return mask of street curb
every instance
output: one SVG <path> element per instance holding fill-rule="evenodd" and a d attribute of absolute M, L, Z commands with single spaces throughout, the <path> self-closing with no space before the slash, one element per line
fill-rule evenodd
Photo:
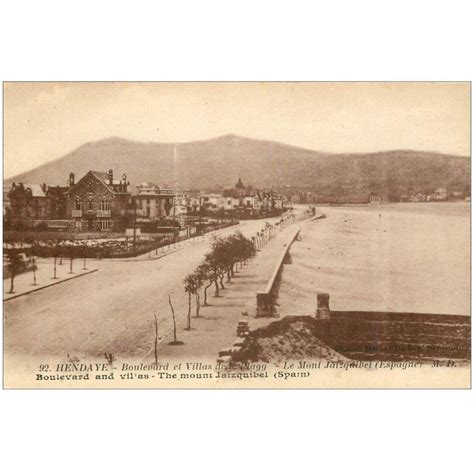
<path fill-rule="evenodd" d="M 21 297 L 41 290 L 49 287 L 57 285 L 61 283 L 69 281 L 79 277 L 87 275 L 98 271 L 98 269 L 94 269 L 87 272 L 78 274 L 72 277 L 65 279 L 46 285 L 21 293 L 20 294 L 11 296 L 3 299 L 4 302 L 7 301 Z"/>
<path fill-rule="evenodd" d="M 125 259 L 117 258 L 107 258 L 101 259 L 102 261 L 123 262 L 142 262 L 158 260 L 162 258 L 172 254 L 185 248 L 186 247 L 178 247 L 166 253 L 156 256 L 148 258 L 138 258 L 144 256 L 142 255 L 147 255 L 148 252 L 139 256 L 135 258 L 123 258 Z M 198 241 L 190 242 L 186 245 L 195 245 L 207 241 L 211 240 L 210 232 L 204 235 L 208 236 L 209 235 L 210 237 L 203 240 Z M 224 230 L 235 226 L 231 226 L 218 230 Z M 189 239 L 186 240 L 181 242 L 188 242 Z M 217 234 L 213 234 L 214 237 Z"/>

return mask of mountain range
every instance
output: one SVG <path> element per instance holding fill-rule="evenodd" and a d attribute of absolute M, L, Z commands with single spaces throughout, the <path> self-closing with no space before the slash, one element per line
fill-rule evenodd
<path fill-rule="evenodd" d="M 9 188 L 12 182 L 41 183 L 65 185 L 70 172 L 74 172 L 77 180 L 89 170 L 106 171 L 113 168 L 115 177 L 120 177 L 124 172 L 133 186 L 146 181 L 151 181 L 161 185 L 178 185 L 180 189 L 219 189 L 232 187 L 240 177 L 245 184 L 260 188 L 275 188 L 281 190 L 306 189 L 323 201 L 334 200 L 356 201 L 365 198 L 372 193 L 392 200 L 403 194 L 418 192 L 431 192 L 439 186 L 470 193 L 470 158 L 423 151 L 400 150 L 371 153 L 346 153 L 340 154 L 319 152 L 272 141 L 251 139 L 234 135 L 226 135 L 213 139 L 176 144 L 171 143 L 137 142 L 115 137 L 84 144 L 67 155 L 4 181 L 5 189 Z"/>

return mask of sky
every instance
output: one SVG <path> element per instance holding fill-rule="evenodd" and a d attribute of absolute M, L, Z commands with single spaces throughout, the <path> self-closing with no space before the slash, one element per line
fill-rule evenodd
<path fill-rule="evenodd" d="M 433 151 L 470 157 L 470 83 L 279 83 L 263 82 L 241 83 L 80 83 L 5 82 L 4 87 L 4 177 L 8 178 L 63 156 L 86 143 L 114 136 L 137 141 L 186 142 L 211 138 L 227 134 L 236 134 L 252 138 L 273 140 L 314 150 L 329 152 L 370 152 L 405 149 Z"/>

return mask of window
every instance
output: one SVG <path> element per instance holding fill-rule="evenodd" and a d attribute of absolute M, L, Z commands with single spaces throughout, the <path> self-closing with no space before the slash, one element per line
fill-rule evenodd
<path fill-rule="evenodd" d="M 111 206 L 109 201 L 105 199 L 100 201 L 100 205 L 99 209 L 102 211 L 106 211 L 110 210 Z"/>
<path fill-rule="evenodd" d="M 91 198 L 89 198 L 88 203 L 88 208 L 89 210 L 93 210 L 93 202 Z"/>
<path fill-rule="evenodd" d="M 75 205 L 75 210 L 81 210 L 81 202 L 80 198 L 76 198 Z"/>
<path fill-rule="evenodd" d="M 111 230 L 111 221 L 109 220 L 100 220 L 100 230 L 103 231 L 107 231 Z"/>

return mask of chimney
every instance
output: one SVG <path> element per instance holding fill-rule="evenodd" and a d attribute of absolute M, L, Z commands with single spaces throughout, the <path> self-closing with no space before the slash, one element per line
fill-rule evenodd
<path fill-rule="evenodd" d="M 74 186 L 75 182 L 75 177 L 74 173 L 71 172 L 69 176 L 69 186 L 72 187 Z"/>
<path fill-rule="evenodd" d="M 46 192 L 47 191 L 47 187 L 45 183 L 43 183 L 42 188 L 43 192 Z"/>
<path fill-rule="evenodd" d="M 109 169 L 108 174 L 109 181 L 109 185 L 112 185 L 113 183 L 113 170 L 111 169 Z"/>
<path fill-rule="evenodd" d="M 126 192 L 127 190 L 127 177 L 125 173 L 122 174 L 123 188 L 123 192 Z"/>

